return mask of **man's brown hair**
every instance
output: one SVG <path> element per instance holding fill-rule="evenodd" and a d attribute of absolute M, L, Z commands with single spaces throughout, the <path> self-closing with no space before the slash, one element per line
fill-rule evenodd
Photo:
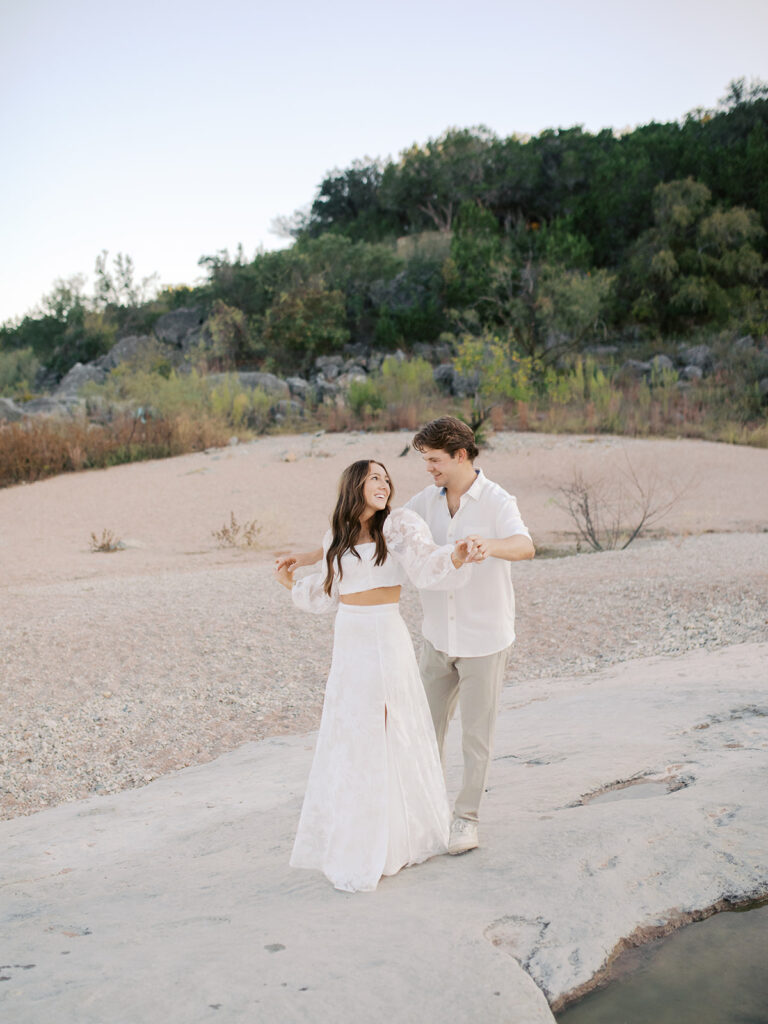
<path fill-rule="evenodd" d="M 461 449 L 465 449 L 469 460 L 474 461 L 478 454 L 478 450 L 472 429 L 465 423 L 454 417 L 442 417 L 427 424 L 418 431 L 412 443 L 414 448 L 419 451 L 426 449 L 444 450 L 454 457 L 456 452 Z"/>

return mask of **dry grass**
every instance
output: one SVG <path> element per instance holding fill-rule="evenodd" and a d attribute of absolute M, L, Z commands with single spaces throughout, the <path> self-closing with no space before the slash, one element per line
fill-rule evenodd
<path fill-rule="evenodd" d="M 194 419 L 185 413 L 172 419 L 149 419 L 145 422 L 133 416 L 124 416 L 105 424 L 89 423 L 86 419 L 63 420 L 50 417 L 42 417 L 0 426 L 0 487 L 42 479 L 49 476 L 91 468 L 101 468 L 129 462 L 166 457 L 226 445 L 232 428 L 211 418 Z"/>
<path fill-rule="evenodd" d="M 212 531 L 213 536 L 221 547 L 239 548 L 240 547 L 253 548 L 258 546 L 258 539 L 261 529 L 255 520 L 248 521 L 242 524 L 238 523 L 233 512 L 231 510 L 229 523 L 225 523 L 219 530 Z"/>
<path fill-rule="evenodd" d="M 111 553 L 119 550 L 123 550 L 125 546 L 119 538 L 110 530 L 104 528 L 100 536 L 93 532 L 91 533 L 90 542 L 90 550 L 95 553 Z"/>

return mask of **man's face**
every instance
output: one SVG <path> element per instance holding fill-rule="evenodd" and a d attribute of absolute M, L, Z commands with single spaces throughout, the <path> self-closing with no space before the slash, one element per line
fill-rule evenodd
<path fill-rule="evenodd" d="M 456 478 L 465 462 L 461 457 L 462 450 L 452 457 L 446 450 L 425 448 L 421 453 L 427 470 L 436 486 L 441 488 L 450 486 L 452 480 Z"/>

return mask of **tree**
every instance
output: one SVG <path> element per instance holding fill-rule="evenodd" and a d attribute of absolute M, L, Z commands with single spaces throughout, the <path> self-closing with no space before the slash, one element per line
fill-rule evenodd
<path fill-rule="evenodd" d="M 762 304 L 768 265 L 755 246 L 765 235 L 756 212 L 739 206 L 728 209 L 713 205 L 711 191 L 703 184 L 690 178 L 658 185 L 653 194 L 653 226 L 640 237 L 631 254 L 627 287 L 635 290 L 632 314 L 664 331 L 709 323 L 724 325 L 732 319 L 743 317 L 751 308 Z"/>

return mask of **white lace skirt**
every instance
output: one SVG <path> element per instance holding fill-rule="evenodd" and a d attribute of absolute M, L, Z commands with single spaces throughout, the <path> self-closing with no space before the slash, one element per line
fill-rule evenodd
<path fill-rule="evenodd" d="M 374 890 L 381 876 L 393 874 L 406 865 L 415 864 L 446 850 L 449 827 L 449 810 L 433 725 L 408 630 L 395 604 L 366 607 L 340 604 L 336 617 L 333 654 L 316 748 L 290 865 L 322 870 L 336 888 L 346 891 Z"/>

